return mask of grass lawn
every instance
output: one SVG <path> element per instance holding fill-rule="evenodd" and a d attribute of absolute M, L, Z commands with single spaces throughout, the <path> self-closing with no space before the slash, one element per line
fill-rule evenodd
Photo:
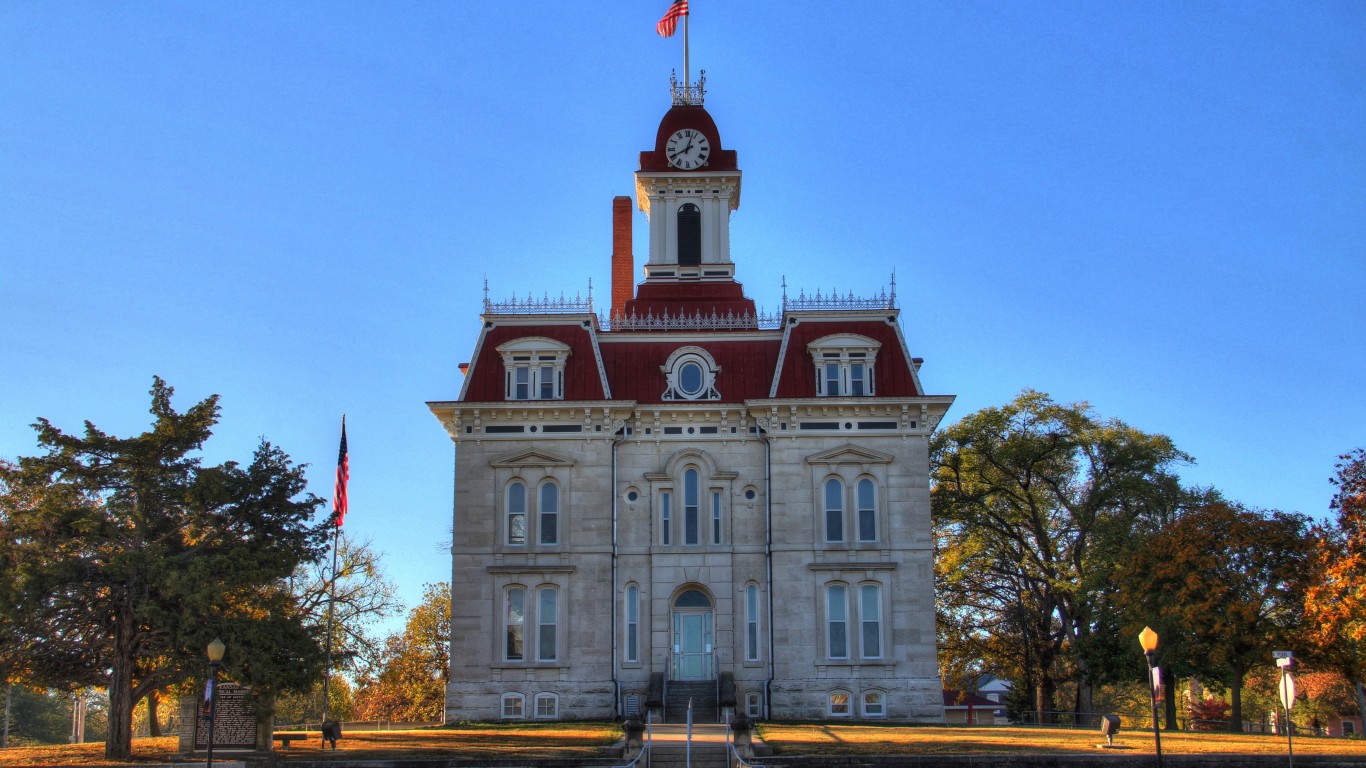
<path fill-rule="evenodd" d="M 547 723 L 517 725 L 495 724 L 463 724 L 455 726 L 406 731 L 352 731 L 344 733 L 335 754 L 350 759 L 406 759 L 436 756 L 475 757 L 597 756 L 621 737 L 621 728 L 615 723 Z M 107 766 L 129 763 L 111 763 L 103 758 L 104 745 L 92 744 L 13 748 L 0 750 L 0 768 L 67 766 Z M 133 739 L 134 762 L 164 763 L 179 758 L 177 737 Z M 275 750 L 274 757 L 288 759 L 316 759 L 333 753 L 332 749 L 321 750 L 319 737 L 293 742 L 288 750 Z M 235 760 L 234 753 L 215 752 L 216 759 Z"/>
<path fill-rule="evenodd" d="M 759 723 L 756 731 L 777 755 L 848 754 L 873 755 L 907 753 L 930 754 L 1101 753 L 1095 746 L 1106 742 L 1100 731 L 1002 727 L 950 727 Z M 1163 731 L 1161 740 L 1164 754 L 1236 753 L 1241 754 L 1284 754 L 1287 746 L 1284 736 Z M 1366 756 L 1366 741 L 1336 738 L 1295 736 L 1294 754 L 1324 754 Z M 1114 743 L 1127 749 L 1105 750 L 1117 754 L 1154 751 L 1152 731 L 1121 730 Z"/>
<path fill-rule="evenodd" d="M 844 754 L 920 754 L 1103 753 L 1095 747 L 1106 740 L 1098 731 L 997 727 L 942 727 L 885 725 L 760 723 L 757 732 L 777 755 Z M 335 755 L 352 759 L 409 759 L 438 756 L 457 757 L 507 757 L 596 756 L 621 737 L 620 726 L 612 723 L 538 723 L 514 725 L 501 724 L 462 724 L 448 727 L 403 731 L 349 731 L 344 736 Z M 1212 733 L 1162 732 L 1164 754 L 1283 754 L 1287 746 L 1284 737 Z M 88 744 L 0 749 L 0 768 L 114 765 L 103 758 L 103 744 Z M 1297 736 L 1293 745 L 1297 755 L 1327 754 L 1366 757 L 1366 741 L 1334 738 Z M 162 763 L 178 759 L 176 737 L 134 739 L 134 763 Z M 1115 742 L 1125 748 L 1108 754 L 1153 752 L 1151 731 L 1122 730 Z M 277 759 L 317 759 L 334 753 L 321 749 L 317 738 L 294 742 L 289 750 L 275 750 Z M 232 753 L 218 753 L 225 760 L 234 759 Z"/>

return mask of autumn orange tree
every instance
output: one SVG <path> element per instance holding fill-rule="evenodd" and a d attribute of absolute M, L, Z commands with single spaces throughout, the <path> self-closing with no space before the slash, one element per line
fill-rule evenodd
<path fill-rule="evenodd" d="M 1136 621 L 1152 624 L 1166 638 L 1176 638 L 1184 662 L 1201 677 L 1222 683 L 1230 692 L 1232 728 L 1240 729 L 1243 718 L 1242 695 L 1246 676 L 1260 665 L 1269 667 L 1274 649 L 1288 647 L 1299 630 L 1304 590 L 1303 576 L 1309 557 L 1308 521 L 1304 516 L 1277 512 L 1262 513 L 1214 498 L 1168 522 L 1132 551 L 1116 574 L 1123 609 Z"/>
<path fill-rule="evenodd" d="M 1327 524 L 1317 527 L 1311 569 L 1313 576 L 1304 596 L 1305 638 L 1310 644 L 1310 654 L 1319 664 L 1337 671 L 1354 685 L 1358 712 L 1366 718 L 1366 697 L 1361 683 L 1366 676 L 1366 659 L 1362 658 L 1363 645 L 1366 641 L 1366 450 L 1360 448 L 1339 457 L 1333 482 L 1337 490 L 1329 505 L 1336 517 Z"/>
<path fill-rule="evenodd" d="M 433 721 L 442 720 L 445 700 L 445 684 L 449 681 L 450 589 L 447 583 L 425 584 L 423 601 L 410 611 L 403 632 L 388 636 L 381 666 L 376 673 L 360 680 L 353 711 L 354 718 L 365 720 Z"/>

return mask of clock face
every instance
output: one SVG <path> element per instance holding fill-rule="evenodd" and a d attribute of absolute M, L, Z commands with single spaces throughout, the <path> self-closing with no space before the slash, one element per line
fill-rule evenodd
<path fill-rule="evenodd" d="M 694 129 L 681 129 L 670 136 L 666 144 L 666 155 L 670 164 L 677 168 L 684 170 L 692 170 L 706 165 L 710 150 L 709 143 L 705 135 Z"/>

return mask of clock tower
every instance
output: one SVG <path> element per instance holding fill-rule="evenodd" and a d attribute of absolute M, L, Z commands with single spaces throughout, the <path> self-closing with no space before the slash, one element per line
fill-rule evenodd
<path fill-rule="evenodd" d="M 736 162 L 736 151 L 725 149 L 715 122 L 703 105 L 705 74 L 691 88 L 672 83 L 673 105 L 660 122 L 653 150 L 641 152 L 639 170 L 635 173 L 638 206 L 648 217 L 650 227 L 649 258 L 645 268 L 647 280 L 670 279 L 731 280 L 735 274 L 729 251 L 729 214 L 739 207 L 741 174 Z"/>
<path fill-rule="evenodd" d="M 671 77 L 672 105 L 659 124 L 653 149 L 640 152 L 640 166 L 635 175 L 637 204 L 649 220 L 649 254 L 645 269 L 645 281 L 640 285 L 635 298 L 625 303 L 625 316 L 674 315 L 684 312 L 754 315 L 754 302 L 744 297 L 730 254 L 729 216 L 740 204 L 741 176 L 734 150 L 725 148 L 715 122 L 703 105 L 705 73 L 701 73 L 696 85 L 681 85 Z"/>

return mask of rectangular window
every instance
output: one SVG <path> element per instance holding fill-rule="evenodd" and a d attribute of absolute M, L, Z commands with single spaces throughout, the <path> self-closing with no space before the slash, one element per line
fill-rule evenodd
<path fill-rule="evenodd" d="M 860 589 L 860 617 L 861 625 L 862 657 L 866 659 L 874 659 L 881 658 L 880 630 L 881 623 L 880 588 L 875 585 L 863 585 Z"/>
<path fill-rule="evenodd" d="M 523 400 L 530 399 L 530 388 L 531 368 L 524 366 L 519 366 L 513 369 L 514 379 L 513 395 L 514 399 Z"/>
<path fill-rule="evenodd" d="M 510 661 L 520 661 L 524 659 L 525 592 L 521 587 L 507 590 L 506 597 L 506 611 L 505 615 L 506 637 L 505 651 L 506 659 Z"/>
<path fill-rule="evenodd" d="M 627 662 L 638 662 L 638 636 L 639 620 L 638 589 L 634 586 L 629 586 L 626 592 L 626 638 L 625 657 Z"/>
<path fill-rule="evenodd" d="M 558 616 L 557 591 L 552 588 L 544 588 L 539 591 L 538 620 L 538 661 L 553 661 L 557 659 L 557 634 Z"/>
<path fill-rule="evenodd" d="M 559 497 L 558 486 L 552 482 L 548 482 L 541 486 L 539 518 L 540 522 L 539 539 L 540 544 L 553 545 L 558 543 L 558 501 Z"/>
<path fill-rule="evenodd" d="M 555 399 L 556 395 L 555 388 L 555 371 L 553 367 L 547 366 L 542 366 L 539 370 L 538 382 L 540 391 L 539 398 L 544 400 Z"/>
<path fill-rule="evenodd" d="M 747 585 L 746 590 L 746 660 L 756 662 L 759 658 L 759 612 L 758 589 L 753 585 Z"/>
<path fill-rule="evenodd" d="M 841 379 L 841 368 L 840 364 L 828 363 L 824 367 L 825 371 L 824 380 L 824 392 L 826 396 L 838 396 L 842 394 L 840 385 Z"/>
<path fill-rule="evenodd" d="M 712 544 L 721 544 L 721 535 L 722 531 L 721 520 L 721 494 L 718 492 L 712 492 Z"/>
<path fill-rule="evenodd" d="M 671 544 L 671 492 L 661 492 L 661 544 L 666 546 Z"/>
<path fill-rule="evenodd" d="M 827 542 L 844 542 L 843 498 L 844 494 L 844 487 L 840 481 L 832 478 L 825 483 L 825 536 Z"/>
<path fill-rule="evenodd" d="M 760 694 L 756 692 L 751 692 L 746 694 L 746 701 L 747 715 L 752 719 L 759 719 L 762 715 L 761 707 L 762 701 Z"/>
<path fill-rule="evenodd" d="M 535 717 L 539 719 L 553 719 L 558 717 L 558 700 L 556 696 L 552 694 L 538 694 L 535 699 Z"/>
<path fill-rule="evenodd" d="M 503 696 L 502 703 L 502 717 L 509 719 L 520 719 L 524 718 L 524 700 L 521 695 L 513 694 Z"/>
<path fill-rule="evenodd" d="M 829 658 L 836 659 L 843 659 L 848 658 L 847 634 L 848 630 L 848 615 L 847 596 L 845 587 L 841 585 L 831 585 L 827 591 L 827 606 L 828 642 Z"/>
<path fill-rule="evenodd" d="M 865 394 L 864 380 L 865 378 L 865 366 L 861 363 L 852 363 L 849 368 L 850 373 L 849 390 L 849 394 L 853 396 L 861 396 Z"/>

